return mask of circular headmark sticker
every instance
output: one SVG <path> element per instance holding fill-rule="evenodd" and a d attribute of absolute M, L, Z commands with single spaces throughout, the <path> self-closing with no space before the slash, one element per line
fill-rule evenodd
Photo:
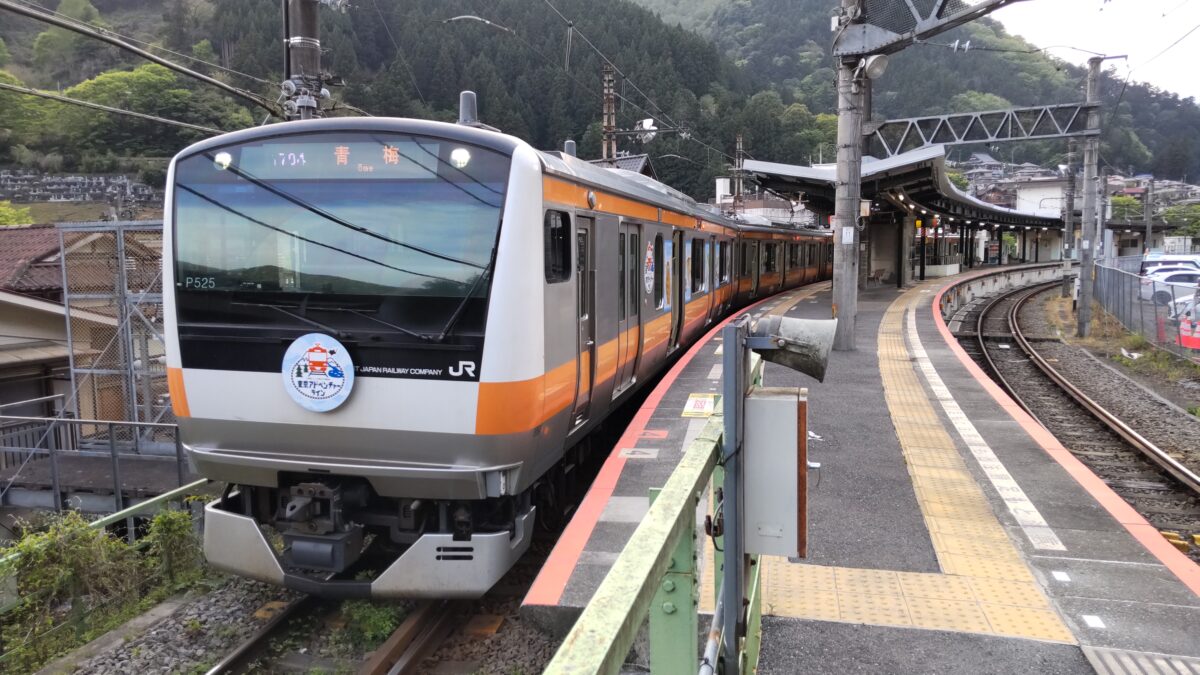
<path fill-rule="evenodd" d="M 318 412 L 328 412 L 340 406 L 350 396 L 354 380 L 354 367 L 348 352 L 342 344 L 334 338 L 324 334 L 310 333 L 295 340 L 289 347 L 284 356 L 281 369 L 285 389 L 294 401 L 307 410 Z"/>
<path fill-rule="evenodd" d="M 655 276 L 655 269 L 654 246 L 653 242 L 647 245 L 644 266 L 644 283 L 647 294 L 653 292 Z"/>

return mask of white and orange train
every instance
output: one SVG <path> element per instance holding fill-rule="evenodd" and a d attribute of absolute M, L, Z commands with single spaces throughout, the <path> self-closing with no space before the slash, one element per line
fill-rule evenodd
<path fill-rule="evenodd" d="M 753 299 L 831 277 L 831 239 L 825 233 L 756 226 L 720 215 L 670 188 L 636 174 L 596 166 L 566 154 L 539 151 L 519 139 L 477 126 L 404 119 L 360 118 L 291 122 L 230 133 L 191 146 L 173 159 L 168 178 L 164 272 L 168 371 L 172 403 L 190 459 L 200 474 L 230 486 L 206 511 L 204 549 L 212 565 L 230 572 L 316 594 L 343 597 L 481 596 L 528 548 L 538 506 L 554 502 L 588 432 L 718 320 Z M 373 579 L 331 580 L 374 544 L 393 551 L 386 568 Z"/>

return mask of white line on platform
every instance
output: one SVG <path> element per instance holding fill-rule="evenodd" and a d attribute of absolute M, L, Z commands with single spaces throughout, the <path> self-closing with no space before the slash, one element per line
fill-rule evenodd
<path fill-rule="evenodd" d="M 720 380 L 722 376 L 722 366 L 721 362 L 713 365 L 708 374 L 706 379 L 715 380 Z"/>
<path fill-rule="evenodd" d="M 916 325 L 916 307 L 909 306 L 907 316 L 907 331 L 914 357 L 931 390 L 960 436 L 1035 549 L 1066 551 L 1067 549 L 1048 524 L 1032 502 L 995 454 L 954 398 L 938 374 L 921 343 Z"/>
<path fill-rule="evenodd" d="M 1081 615 L 1081 617 L 1090 629 L 1091 628 L 1102 629 L 1106 627 L 1101 618 L 1095 615 Z"/>
<path fill-rule="evenodd" d="M 1051 572 L 1054 579 L 1060 582 L 1069 583 L 1071 580 L 1069 575 L 1067 572 L 1055 570 Z"/>

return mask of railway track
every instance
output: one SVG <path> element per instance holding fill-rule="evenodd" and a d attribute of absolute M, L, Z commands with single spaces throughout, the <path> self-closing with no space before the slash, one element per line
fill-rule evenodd
<path fill-rule="evenodd" d="M 459 603 L 447 600 L 429 600 L 417 604 L 388 639 L 366 657 L 357 671 L 361 675 L 406 675 L 417 672 L 422 661 L 433 654 L 454 628 L 454 619 L 462 609 Z M 264 670 L 272 671 L 270 649 L 271 640 L 284 634 L 290 621 L 316 609 L 317 600 L 311 596 L 301 596 L 282 608 L 255 632 L 240 643 L 208 671 L 206 675 L 233 675 Z"/>
<path fill-rule="evenodd" d="M 973 335 L 960 335 L 960 343 L 1018 403 L 1160 531 L 1180 533 L 1186 541 L 1200 533 L 1200 480 L 1195 465 L 1189 466 L 1147 439 L 1145 435 L 1091 398 L 1053 366 L 1055 359 L 1043 357 L 1035 346 L 1040 342 L 1059 342 L 1056 336 L 1027 335 L 1021 328 L 1021 309 L 1039 294 L 1060 286 L 1057 282 L 1021 288 L 997 296 L 977 305 Z M 1192 546 L 1187 554 L 1200 563 L 1200 550 Z"/>

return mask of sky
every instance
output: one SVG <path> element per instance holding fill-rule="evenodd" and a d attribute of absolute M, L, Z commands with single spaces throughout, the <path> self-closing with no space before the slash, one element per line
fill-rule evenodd
<path fill-rule="evenodd" d="M 1064 45 L 1108 55 L 1128 54 L 1128 60 L 1108 61 L 1105 66 L 1123 78 L 1132 70 L 1132 81 L 1147 82 L 1163 89 L 1200 100 L 1200 0 L 1023 0 L 997 10 L 990 16 L 1002 23 L 1010 33 L 1022 36 L 1039 47 Z M 1092 55 L 1070 49 L 1056 47 L 1048 51 L 1055 56 L 1082 65 Z M 1174 47 L 1169 45 L 1194 30 Z"/>

